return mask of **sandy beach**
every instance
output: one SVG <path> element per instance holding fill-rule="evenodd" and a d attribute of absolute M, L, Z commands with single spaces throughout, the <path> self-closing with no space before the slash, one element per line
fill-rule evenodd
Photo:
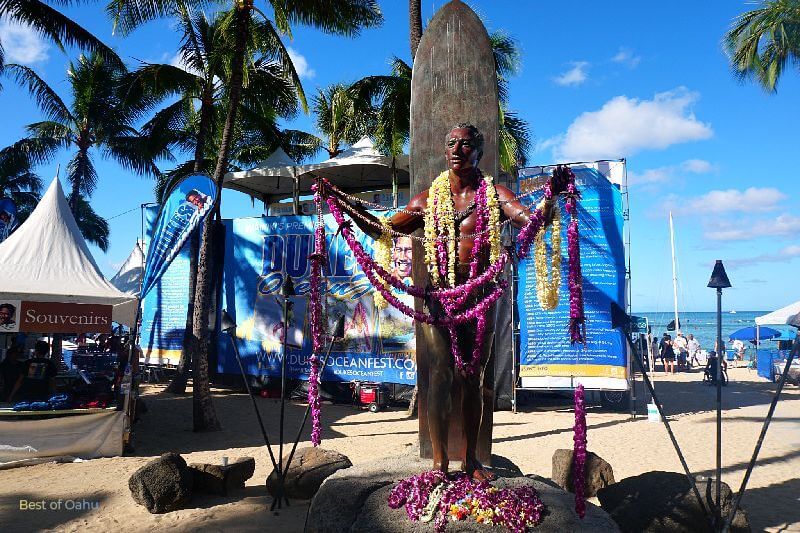
<path fill-rule="evenodd" d="M 149 385 L 142 388 L 149 410 L 136 427 L 136 455 L 64 464 L 51 463 L 0 471 L 0 531 L 84 531 L 221 530 L 301 532 L 309 502 L 296 501 L 276 515 L 268 511 L 270 500 L 263 485 L 270 465 L 251 406 L 244 393 L 215 392 L 215 405 L 224 430 L 214 433 L 196 434 L 191 431 L 191 396 L 164 395 L 163 386 Z M 800 389 L 789 385 L 782 397 L 743 502 L 754 531 L 800 531 Z M 255 456 L 257 467 L 246 488 L 228 497 L 195 496 L 190 508 L 161 515 L 152 515 L 132 501 L 127 484 L 130 474 L 153 457 L 168 451 L 180 452 L 188 462 L 221 462 L 222 457 Z M 502 412 L 495 414 L 494 453 L 513 460 L 524 472 L 550 477 L 553 450 L 572 447 L 573 414 L 567 398 L 541 394 L 520 407 L 520 413 Z M 628 414 L 606 412 L 592 407 L 588 415 L 590 449 L 611 463 L 617 480 L 652 470 L 682 471 L 663 426 L 641 416 L 633 421 Z M 324 446 L 347 455 L 354 464 L 389 457 L 416 443 L 417 422 L 399 408 L 374 414 L 346 405 L 323 406 Z M 712 475 L 714 467 L 714 389 L 700 383 L 701 373 L 671 375 L 656 374 L 656 389 L 662 398 L 690 467 L 695 474 Z M 723 480 L 738 490 L 775 387 L 750 370 L 730 369 L 731 382 L 723 395 Z M 257 398 L 272 439 L 277 440 L 277 400 Z M 289 434 L 293 436 L 305 406 L 294 403 L 288 408 Z M 20 501 L 45 501 L 45 508 L 62 499 L 61 510 L 20 510 Z"/>

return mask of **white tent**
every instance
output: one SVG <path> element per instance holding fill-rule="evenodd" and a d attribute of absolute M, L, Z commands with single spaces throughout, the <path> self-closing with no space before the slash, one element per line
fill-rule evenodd
<path fill-rule="evenodd" d="M 800 313 L 800 301 L 799 301 L 767 314 L 755 318 L 755 321 L 758 326 L 762 325 L 766 325 L 789 324 L 793 318 Z"/>
<path fill-rule="evenodd" d="M 137 240 L 136 244 L 126 260 L 115 275 L 110 281 L 117 289 L 124 293 L 139 294 L 143 273 L 145 260 L 141 243 Z"/>
<path fill-rule="evenodd" d="M 70 210 L 57 177 L 52 183 L 31 215 L 10 237 L 0 244 L 0 299 L 113 305 L 112 318 L 116 322 L 132 326 L 135 319 L 138 298 L 133 294 L 121 292 L 103 277 L 89 250 Z"/>
<path fill-rule="evenodd" d="M 384 155 L 377 151 L 369 138 L 364 137 L 348 149 L 334 157 L 320 163 L 297 166 L 286 165 L 281 152 L 277 152 L 267 160 L 268 165 L 245 171 L 226 174 L 224 186 L 262 199 L 267 203 L 294 195 L 309 194 L 314 181 L 314 175 L 328 178 L 333 184 L 346 191 L 368 191 L 392 186 L 392 157 Z M 407 155 L 401 155 L 395 158 L 394 164 L 398 185 L 409 185 L 409 159 Z"/>
<path fill-rule="evenodd" d="M 279 148 L 257 167 L 251 170 L 229 173 L 225 175 L 223 185 L 226 188 L 237 190 L 246 194 L 260 198 L 267 202 L 269 198 L 279 196 L 284 197 L 293 193 L 295 177 L 297 173 L 297 163 L 290 158 L 282 149 Z"/>

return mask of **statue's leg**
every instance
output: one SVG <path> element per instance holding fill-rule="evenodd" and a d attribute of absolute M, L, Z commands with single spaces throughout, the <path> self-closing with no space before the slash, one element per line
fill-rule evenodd
<path fill-rule="evenodd" d="M 448 446 L 449 417 L 452 409 L 451 396 L 451 390 L 453 383 L 453 365 L 448 330 L 428 325 L 423 325 L 424 340 L 429 358 L 429 379 L 427 397 L 427 412 L 429 432 L 432 446 L 433 462 L 433 469 L 447 472 L 449 467 Z"/>
<path fill-rule="evenodd" d="M 458 379 L 462 380 L 463 389 L 464 393 L 462 397 L 462 410 L 464 417 L 464 429 L 466 445 L 465 461 L 461 468 L 469 475 L 478 480 L 490 480 L 496 477 L 493 473 L 481 464 L 477 457 L 477 445 L 483 409 L 483 400 L 482 389 L 485 367 L 488 361 L 492 348 L 494 332 L 494 306 L 488 311 L 488 316 L 493 318 L 486 320 L 486 327 L 483 340 L 481 355 L 481 363 L 479 371 L 472 375 L 468 376 L 458 373 Z M 458 339 L 465 339 L 461 346 L 462 353 L 472 355 L 475 341 L 475 329 L 473 323 L 470 328 L 465 326 Z"/>

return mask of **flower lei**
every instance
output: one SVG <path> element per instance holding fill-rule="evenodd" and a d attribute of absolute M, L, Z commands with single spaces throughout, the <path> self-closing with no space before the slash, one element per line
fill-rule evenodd
<path fill-rule="evenodd" d="M 478 522 L 490 526 L 503 526 L 514 532 L 524 532 L 541 522 L 544 505 L 533 487 L 525 486 L 508 489 L 499 489 L 484 481 L 477 481 L 462 473 L 452 478 L 440 471 L 430 471 L 401 480 L 391 491 L 388 500 L 390 508 L 397 509 L 404 505 L 408 517 L 414 521 L 428 521 L 433 519 L 436 532 L 443 532 L 446 528 L 448 519 L 455 522 L 472 517 Z"/>
<path fill-rule="evenodd" d="M 448 171 L 443 172 L 432 181 L 428 197 L 430 204 L 425 214 L 424 224 L 425 237 L 430 240 L 425 241 L 425 259 L 434 285 L 442 286 L 441 279 L 446 278 L 448 287 L 455 287 L 455 265 L 456 261 L 455 246 L 456 241 L 454 209 Z"/>
<path fill-rule="evenodd" d="M 570 221 L 567 232 L 568 243 L 569 285 L 570 318 L 569 325 L 570 338 L 572 343 L 585 343 L 586 339 L 584 305 L 582 288 L 583 286 L 580 259 L 580 249 L 579 242 L 577 202 L 579 195 L 575 182 L 575 175 L 569 167 L 556 167 L 562 169 L 560 179 L 567 179 L 567 194 L 566 209 L 570 216 Z"/>
<path fill-rule="evenodd" d="M 386 270 L 389 271 L 391 267 L 393 240 L 390 232 L 392 228 L 389 216 L 379 218 L 383 230 L 380 237 L 375 243 L 375 261 Z M 383 297 L 382 292 L 376 290 L 373 294 L 374 303 L 378 309 L 385 309 L 388 304 L 387 300 Z M 383 285 L 386 286 L 385 280 Z"/>
<path fill-rule="evenodd" d="M 536 234 L 534 241 L 534 263 L 536 278 L 536 287 L 538 300 L 543 310 L 552 310 L 558 305 L 559 297 L 559 289 L 561 281 L 561 223 L 560 210 L 555 206 L 551 232 L 551 246 L 550 271 L 549 276 L 547 267 L 548 259 L 547 247 L 544 238 L 545 231 L 541 231 Z M 545 197 L 551 199 L 552 195 L 549 184 L 545 187 Z"/>
<path fill-rule="evenodd" d="M 586 511 L 586 504 L 584 491 L 585 487 L 585 466 L 587 455 L 587 436 L 586 413 L 584 386 L 580 383 L 574 392 L 575 410 L 573 461 L 573 489 L 575 496 L 575 509 L 580 518 L 583 519 Z"/>
<path fill-rule="evenodd" d="M 314 202 L 317 214 L 317 222 L 314 235 L 314 253 L 310 256 L 311 266 L 310 289 L 310 310 L 312 345 L 312 353 L 310 359 L 310 367 L 308 385 L 308 402 L 311 408 L 312 425 L 311 436 L 312 445 L 316 447 L 321 443 L 321 433 L 319 387 L 321 377 L 319 373 L 319 355 L 324 348 L 324 337 L 322 296 L 325 292 L 322 277 L 323 264 L 327 258 L 326 247 L 326 240 L 321 196 L 315 192 Z"/>

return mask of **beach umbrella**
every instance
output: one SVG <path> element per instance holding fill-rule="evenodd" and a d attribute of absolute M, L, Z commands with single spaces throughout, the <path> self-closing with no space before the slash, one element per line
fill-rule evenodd
<path fill-rule="evenodd" d="M 753 341 L 758 338 L 764 340 L 779 337 L 782 335 L 780 331 L 767 327 L 762 326 L 758 328 L 758 334 L 756 327 L 751 326 L 740 329 L 732 333 L 729 338 L 731 340 Z"/>

